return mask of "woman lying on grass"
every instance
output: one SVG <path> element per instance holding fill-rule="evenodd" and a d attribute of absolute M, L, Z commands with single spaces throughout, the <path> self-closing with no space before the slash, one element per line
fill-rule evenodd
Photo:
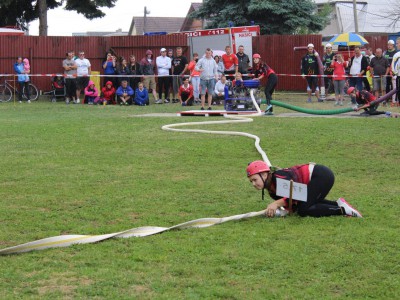
<path fill-rule="evenodd" d="M 266 217 L 274 217 L 276 213 L 278 215 L 280 211 L 276 212 L 282 207 L 289 209 L 289 199 L 280 197 L 276 195 L 276 179 L 279 178 L 286 180 L 290 180 L 307 185 L 307 202 L 293 200 L 292 210 L 302 216 L 320 217 L 336 215 L 340 215 L 356 217 L 362 217 L 361 213 L 354 209 L 344 198 L 339 198 L 336 202 L 327 200 L 325 198 L 333 186 L 334 180 L 334 174 L 330 169 L 322 165 L 318 165 L 311 163 L 273 171 L 265 162 L 259 160 L 249 164 L 247 168 L 247 176 L 254 187 L 259 190 L 262 190 L 264 198 L 264 189 L 267 189 L 271 198 L 275 200 L 267 206 L 266 213 Z"/>

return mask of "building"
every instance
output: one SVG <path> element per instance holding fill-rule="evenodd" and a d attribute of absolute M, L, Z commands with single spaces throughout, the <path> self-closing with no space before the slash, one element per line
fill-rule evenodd
<path fill-rule="evenodd" d="M 396 22 L 396 18 L 392 15 L 396 6 L 400 13 L 399 0 L 357 0 L 358 33 L 365 35 L 385 35 L 400 31 L 400 21 Z M 331 36 L 335 34 L 349 32 L 355 32 L 355 27 L 353 7 L 353 0 L 314 0 L 319 8 L 327 4 L 332 6 L 331 23 L 319 33 L 325 36 Z"/>
<path fill-rule="evenodd" d="M 127 36 L 128 34 L 128 32 L 123 32 L 122 29 L 119 29 L 114 32 L 96 32 L 98 31 L 82 32 L 72 33 L 72 36 Z"/>
<path fill-rule="evenodd" d="M 142 35 L 146 33 L 156 33 L 154 32 L 170 33 L 179 32 L 185 19 L 186 18 L 180 17 L 146 17 L 146 25 L 144 17 L 133 17 L 131 25 L 129 31 L 129 35 Z"/>
<path fill-rule="evenodd" d="M 189 10 L 180 30 L 181 31 L 188 31 L 201 30 L 205 28 L 206 22 L 205 20 L 201 19 L 195 19 L 190 17 L 190 14 L 198 10 L 202 5 L 201 1 L 200 3 L 191 3 Z"/>

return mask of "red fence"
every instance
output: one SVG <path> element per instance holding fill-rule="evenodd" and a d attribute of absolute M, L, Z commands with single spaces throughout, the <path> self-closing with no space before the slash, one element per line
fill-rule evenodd
<path fill-rule="evenodd" d="M 93 71 L 101 71 L 101 65 L 107 50 L 111 48 L 120 56 L 128 57 L 133 53 L 139 61 L 144 55 L 146 50 L 150 48 L 157 57 L 161 47 L 170 48 L 182 46 L 184 55 L 188 56 L 189 50 L 186 37 L 179 35 L 168 35 L 164 36 L 127 36 L 105 37 L 48 37 L 26 36 L 0 36 L 0 74 L 14 74 L 13 65 L 17 56 L 29 57 L 31 64 L 31 74 L 63 73 L 62 61 L 65 57 L 66 51 L 73 50 L 77 52 L 81 50 L 85 51 L 86 56 L 91 62 Z M 319 53 L 323 55 L 322 39 L 321 35 L 271 35 L 253 37 L 253 53 L 258 52 L 267 63 L 279 74 L 300 74 L 300 65 L 301 57 L 305 55 L 305 51 L 294 51 L 293 47 L 305 46 L 312 42 Z M 279 76 L 277 90 L 305 91 L 305 81 L 300 77 Z M 380 47 L 386 50 L 387 36 L 365 36 L 373 49 Z M 42 90 L 50 90 L 50 77 L 34 77 L 33 82 Z M 209 46 L 204 44 L 204 48 Z"/>

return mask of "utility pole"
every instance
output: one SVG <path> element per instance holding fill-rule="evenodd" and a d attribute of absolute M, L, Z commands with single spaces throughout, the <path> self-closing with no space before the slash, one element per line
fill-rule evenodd
<path fill-rule="evenodd" d="M 46 0 L 38 0 L 37 3 L 39 11 L 39 36 L 47 36 L 48 32 L 47 13 L 47 4 Z"/>
<path fill-rule="evenodd" d="M 143 34 L 147 33 L 146 32 L 147 26 L 147 15 L 150 14 L 150 11 L 148 11 L 146 5 L 144 8 L 144 21 L 143 30 Z"/>
<path fill-rule="evenodd" d="M 353 0 L 353 11 L 354 17 L 355 33 L 359 34 L 357 33 L 359 33 L 358 25 L 357 10 L 357 1 L 355 0 Z"/>

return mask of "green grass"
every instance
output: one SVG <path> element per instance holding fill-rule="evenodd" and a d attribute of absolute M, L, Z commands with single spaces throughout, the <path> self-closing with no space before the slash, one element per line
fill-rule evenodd
<path fill-rule="evenodd" d="M 205 128 L 248 132 L 261 137 L 261 145 L 274 165 L 284 167 L 312 161 L 332 167 L 336 176 L 336 182 L 329 196 L 333 201 L 342 195 L 363 213 L 364 219 L 335 217 L 318 219 L 294 217 L 280 219 L 254 218 L 242 221 L 230 222 L 208 228 L 168 232 L 143 238 L 116 239 L 94 244 L 74 246 L 0 257 L 0 299 L 304 299 L 396 299 L 400 298 L 399 231 L 400 190 L 399 185 L 399 120 L 390 118 L 281 118 L 277 116 L 258 118 L 247 124 L 201 126 Z M 204 217 L 219 217 L 261 210 L 268 204 L 261 201 L 261 194 L 252 188 L 244 174 L 247 163 L 260 157 L 253 146 L 253 141 L 242 137 L 216 136 L 204 134 L 164 132 L 160 129 L 162 125 L 179 122 L 210 120 L 205 118 L 175 117 L 137 117 L 147 113 L 179 111 L 179 105 L 139 107 L 65 105 L 61 103 L 52 104 L 44 101 L 29 105 L 6 103 L 0 104 L 0 151 L 2 155 L 0 162 L 0 247 L 4 248 L 47 237 L 63 234 L 104 234 L 147 225 L 167 227 L 183 222 Z M 282 94 L 277 98 L 305 107 L 332 109 L 333 103 L 304 104 L 306 96 L 289 96 Z M 289 111 L 276 107 L 277 114 Z"/>

